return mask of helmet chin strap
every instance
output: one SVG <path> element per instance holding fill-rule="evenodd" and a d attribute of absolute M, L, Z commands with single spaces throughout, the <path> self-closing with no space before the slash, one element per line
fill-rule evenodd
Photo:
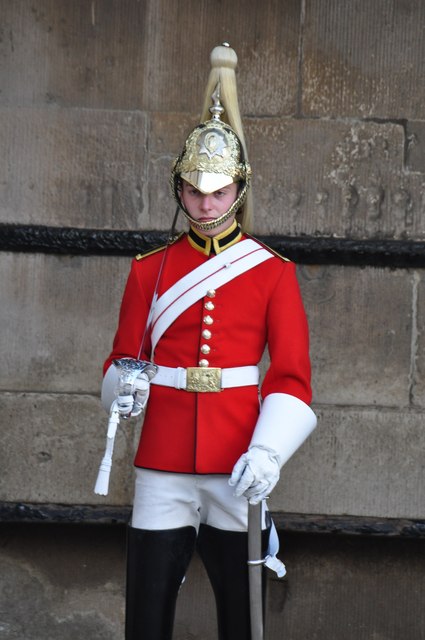
<path fill-rule="evenodd" d="M 223 214 L 219 217 L 213 220 L 203 222 L 195 220 L 190 214 L 183 209 L 183 213 L 188 220 L 192 226 L 201 231 L 209 231 L 219 227 L 236 213 L 233 209 L 233 205 L 227 212 Z"/>

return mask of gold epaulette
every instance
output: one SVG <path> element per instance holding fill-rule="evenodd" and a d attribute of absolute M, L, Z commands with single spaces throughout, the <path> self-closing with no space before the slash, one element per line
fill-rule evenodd
<path fill-rule="evenodd" d="M 247 236 L 251 238 L 257 242 L 263 247 L 271 253 L 282 260 L 286 262 L 290 262 L 292 261 L 288 258 L 287 258 L 281 254 L 277 251 L 270 247 L 266 244 L 262 242 L 255 237 L 248 234 L 244 234 Z"/>
<path fill-rule="evenodd" d="M 135 257 L 135 260 L 139 261 L 162 250 L 178 241 L 184 234 L 184 232 L 182 232 L 172 238 L 167 244 L 161 245 L 155 248 L 144 253 L 137 254 Z"/>

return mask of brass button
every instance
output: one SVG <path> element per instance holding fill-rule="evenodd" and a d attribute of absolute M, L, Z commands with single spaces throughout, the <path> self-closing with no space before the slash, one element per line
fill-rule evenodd
<path fill-rule="evenodd" d="M 204 354 L 209 354 L 211 350 L 211 347 L 208 345 L 207 344 L 203 344 L 200 349 L 200 351 Z"/>
<path fill-rule="evenodd" d="M 212 311 L 215 307 L 214 303 L 210 301 L 209 301 L 204 304 L 204 308 L 209 311 Z"/>
<path fill-rule="evenodd" d="M 206 296 L 212 298 L 214 298 L 216 294 L 216 291 L 213 289 L 211 289 L 207 291 Z"/>
<path fill-rule="evenodd" d="M 208 315 L 203 317 L 203 322 L 208 325 L 212 325 L 214 321 L 212 317 Z"/>
<path fill-rule="evenodd" d="M 207 340 L 211 339 L 212 335 L 211 331 L 207 329 L 204 329 L 202 332 L 202 337 Z"/>
<path fill-rule="evenodd" d="M 200 367 L 208 367 L 209 365 L 209 361 L 205 359 L 201 359 L 198 364 L 199 364 Z"/>

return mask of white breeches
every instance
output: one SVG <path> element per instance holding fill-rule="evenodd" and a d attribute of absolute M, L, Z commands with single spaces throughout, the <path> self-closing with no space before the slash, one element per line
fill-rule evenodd
<path fill-rule="evenodd" d="M 229 475 L 197 475 L 166 472 L 136 468 L 135 492 L 131 527 L 152 530 L 170 529 L 191 526 L 198 530 L 201 523 L 217 528 L 230 531 L 247 531 L 248 503 L 246 497 L 237 497 L 233 495 L 234 488 L 228 485 Z M 266 527 L 264 520 L 265 507 L 263 511 L 263 521 L 262 528 Z"/>

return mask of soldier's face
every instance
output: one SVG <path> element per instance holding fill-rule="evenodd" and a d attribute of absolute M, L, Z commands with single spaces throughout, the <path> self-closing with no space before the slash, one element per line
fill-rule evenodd
<path fill-rule="evenodd" d="M 181 199 L 188 212 L 196 221 L 203 222 L 209 222 L 216 219 L 228 211 L 231 206 L 236 200 L 238 192 L 238 187 L 237 183 L 233 183 L 222 188 L 210 194 L 204 194 L 190 184 L 183 180 L 182 183 Z M 201 231 L 206 236 L 212 237 L 221 233 L 231 226 L 234 219 L 234 215 L 217 228 L 207 231 Z"/>

